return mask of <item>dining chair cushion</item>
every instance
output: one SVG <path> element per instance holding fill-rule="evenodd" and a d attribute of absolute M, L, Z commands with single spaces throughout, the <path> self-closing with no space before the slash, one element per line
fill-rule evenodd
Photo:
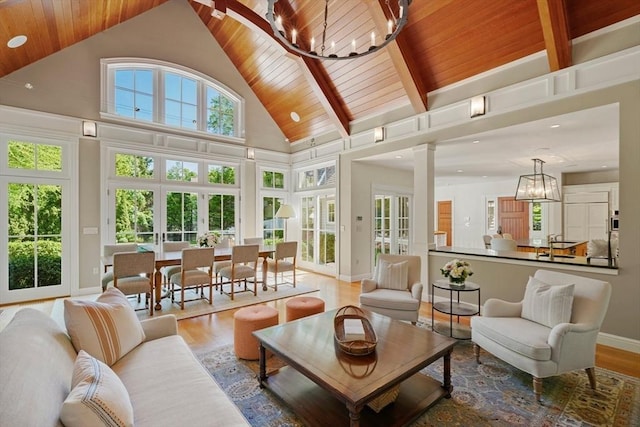
<path fill-rule="evenodd" d="M 65 324 L 73 345 L 76 351 L 84 350 L 92 356 L 111 366 L 130 351 L 145 340 L 145 334 L 134 310 L 129 303 L 125 295 L 118 288 L 110 288 L 93 301 L 64 299 L 64 316 Z"/>
<path fill-rule="evenodd" d="M 117 375 L 107 365 L 82 350 L 81 349 L 75 361 L 71 386 L 72 390 L 64 402 L 60 414 L 60 420 L 68 427 L 94 425 L 98 425 L 118 427 L 133 426 L 134 422 L 133 408 L 127 391 L 124 385 Z"/>
<path fill-rule="evenodd" d="M 559 285 L 549 285 L 533 277 L 529 277 L 524 296 L 521 317 L 552 328 L 558 324 L 563 323 L 569 323 L 571 319 L 572 307 L 574 290 L 575 284 Z"/>
<path fill-rule="evenodd" d="M 397 263 L 392 263 L 385 260 L 380 260 L 378 264 L 377 277 L 377 287 L 379 288 L 399 290 L 408 290 L 408 263 L 405 261 Z"/>
<path fill-rule="evenodd" d="M 171 283 L 175 284 L 179 286 L 192 286 L 210 282 L 210 277 L 208 273 L 204 271 L 200 270 L 189 270 L 185 272 L 185 284 L 182 283 L 182 275 L 181 270 L 171 276 L 170 279 Z"/>
<path fill-rule="evenodd" d="M 257 276 L 256 275 L 256 270 L 252 267 L 248 265 L 243 265 L 235 264 L 234 279 L 243 279 Z M 222 277 L 227 278 L 232 278 L 232 266 L 228 266 L 221 269 L 219 273 Z"/>

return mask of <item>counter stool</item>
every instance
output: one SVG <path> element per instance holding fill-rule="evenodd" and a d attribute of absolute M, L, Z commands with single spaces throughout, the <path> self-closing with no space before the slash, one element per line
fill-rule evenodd
<path fill-rule="evenodd" d="M 323 300 L 317 297 L 305 296 L 301 296 L 292 298 L 286 302 L 286 320 L 287 322 L 311 315 L 324 312 L 325 304 Z"/>
<path fill-rule="evenodd" d="M 258 330 L 271 326 L 278 325 L 278 311 L 274 308 L 263 305 L 255 305 L 253 306 L 245 307 L 238 310 L 234 315 L 234 350 L 238 358 L 249 360 L 255 360 L 259 359 L 259 345 L 258 341 L 252 334 L 252 332 Z"/>

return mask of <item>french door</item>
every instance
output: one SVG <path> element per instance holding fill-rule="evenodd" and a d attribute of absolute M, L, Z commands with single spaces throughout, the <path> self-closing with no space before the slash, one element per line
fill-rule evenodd
<path fill-rule="evenodd" d="M 374 265 L 378 254 L 408 254 L 410 249 L 410 196 L 404 195 L 378 192 L 374 197 L 374 221 L 373 228 L 374 251 L 373 256 Z"/>
<path fill-rule="evenodd" d="M 335 193 L 319 193 L 302 197 L 300 201 L 301 219 L 300 223 L 301 227 L 301 254 L 299 264 L 314 271 L 332 275 L 336 273 L 336 250 L 337 246 L 336 237 L 336 230 L 337 216 Z"/>
<path fill-rule="evenodd" d="M 234 240 L 237 233 L 236 222 L 237 203 L 238 197 L 232 192 L 220 192 L 201 188 L 197 189 L 153 184 L 141 185 L 132 185 L 125 183 L 112 183 L 109 188 L 108 241 L 138 243 L 157 251 L 161 250 L 163 241 L 188 241 L 195 245 L 198 235 L 208 231 L 218 231 L 225 237 Z"/>
<path fill-rule="evenodd" d="M 3 194 L 0 212 L 0 220 L 4 225 L 0 231 L 0 237 L 4 247 L 0 254 L 0 264 L 9 268 L 2 268 L 0 275 L 0 304 L 65 296 L 70 294 L 70 281 L 71 239 L 69 235 L 70 227 L 70 183 L 66 180 L 20 177 L 0 177 L 0 185 Z"/>

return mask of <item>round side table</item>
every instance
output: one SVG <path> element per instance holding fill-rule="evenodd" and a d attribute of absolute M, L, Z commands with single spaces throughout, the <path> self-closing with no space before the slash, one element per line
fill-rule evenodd
<path fill-rule="evenodd" d="M 431 287 L 432 303 L 432 330 L 441 334 L 457 339 L 471 339 L 471 333 L 470 328 L 459 323 L 460 316 L 468 317 L 480 314 L 480 286 L 475 283 L 467 281 L 463 286 L 457 286 L 446 280 L 441 279 L 432 283 Z M 477 305 L 464 302 L 460 302 L 460 293 L 477 292 Z M 449 320 L 448 329 L 446 324 L 437 324 L 434 317 L 435 311 L 445 314 L 449 316 Z M 448 301 L 435 302 L 435 294 L 436 290 L 440 290 L 448 292 Z M 454 330 L 453 317 L 457 316 L 457 324 Z"/>

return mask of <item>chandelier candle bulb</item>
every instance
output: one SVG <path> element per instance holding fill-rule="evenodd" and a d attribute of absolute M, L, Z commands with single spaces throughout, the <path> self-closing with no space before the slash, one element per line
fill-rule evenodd
<path fill-rule="evenodd" d="M 292 38 L 292 43 L 295 45 L 297 41 L 297 31 L 294 29 L 293 29 L 291 34 Z"/>
<path fill-rule="evenodd" d="M 387 27 L 388 27 L 387 30 L 388 35 L 392 34 L 393 26 L 392 20 L 388 20 Z"/>
<path fill-rule="evenodd" d="M 373 47 L 375 46 L 375 33 L 373 32 L 372 31 L 370 36 L 371 40 L 371 43 L 370 41 L 371 47 Z"/>
<path fill-rule="evenodd" d="M 281 32 L 284 32 L 284 27 L 282 23 L 282 17 L 280 16 L 278 16 L 276 20 L 276 25 L 277 29 Z"/>
<path fill-rule="evenodd" d="M 351 42 L 352 48 L 352 52 L 356 52 L 357 51 L 356 48 L 356 40 L 354 39 L 352 39 L 352 44 Z"/>
<path fill-rule="evenodd" d="M 313 52 L 315 51 L 315 39 L 316 38 L 312 37 L 310 43 L 310 51 Z"/>

